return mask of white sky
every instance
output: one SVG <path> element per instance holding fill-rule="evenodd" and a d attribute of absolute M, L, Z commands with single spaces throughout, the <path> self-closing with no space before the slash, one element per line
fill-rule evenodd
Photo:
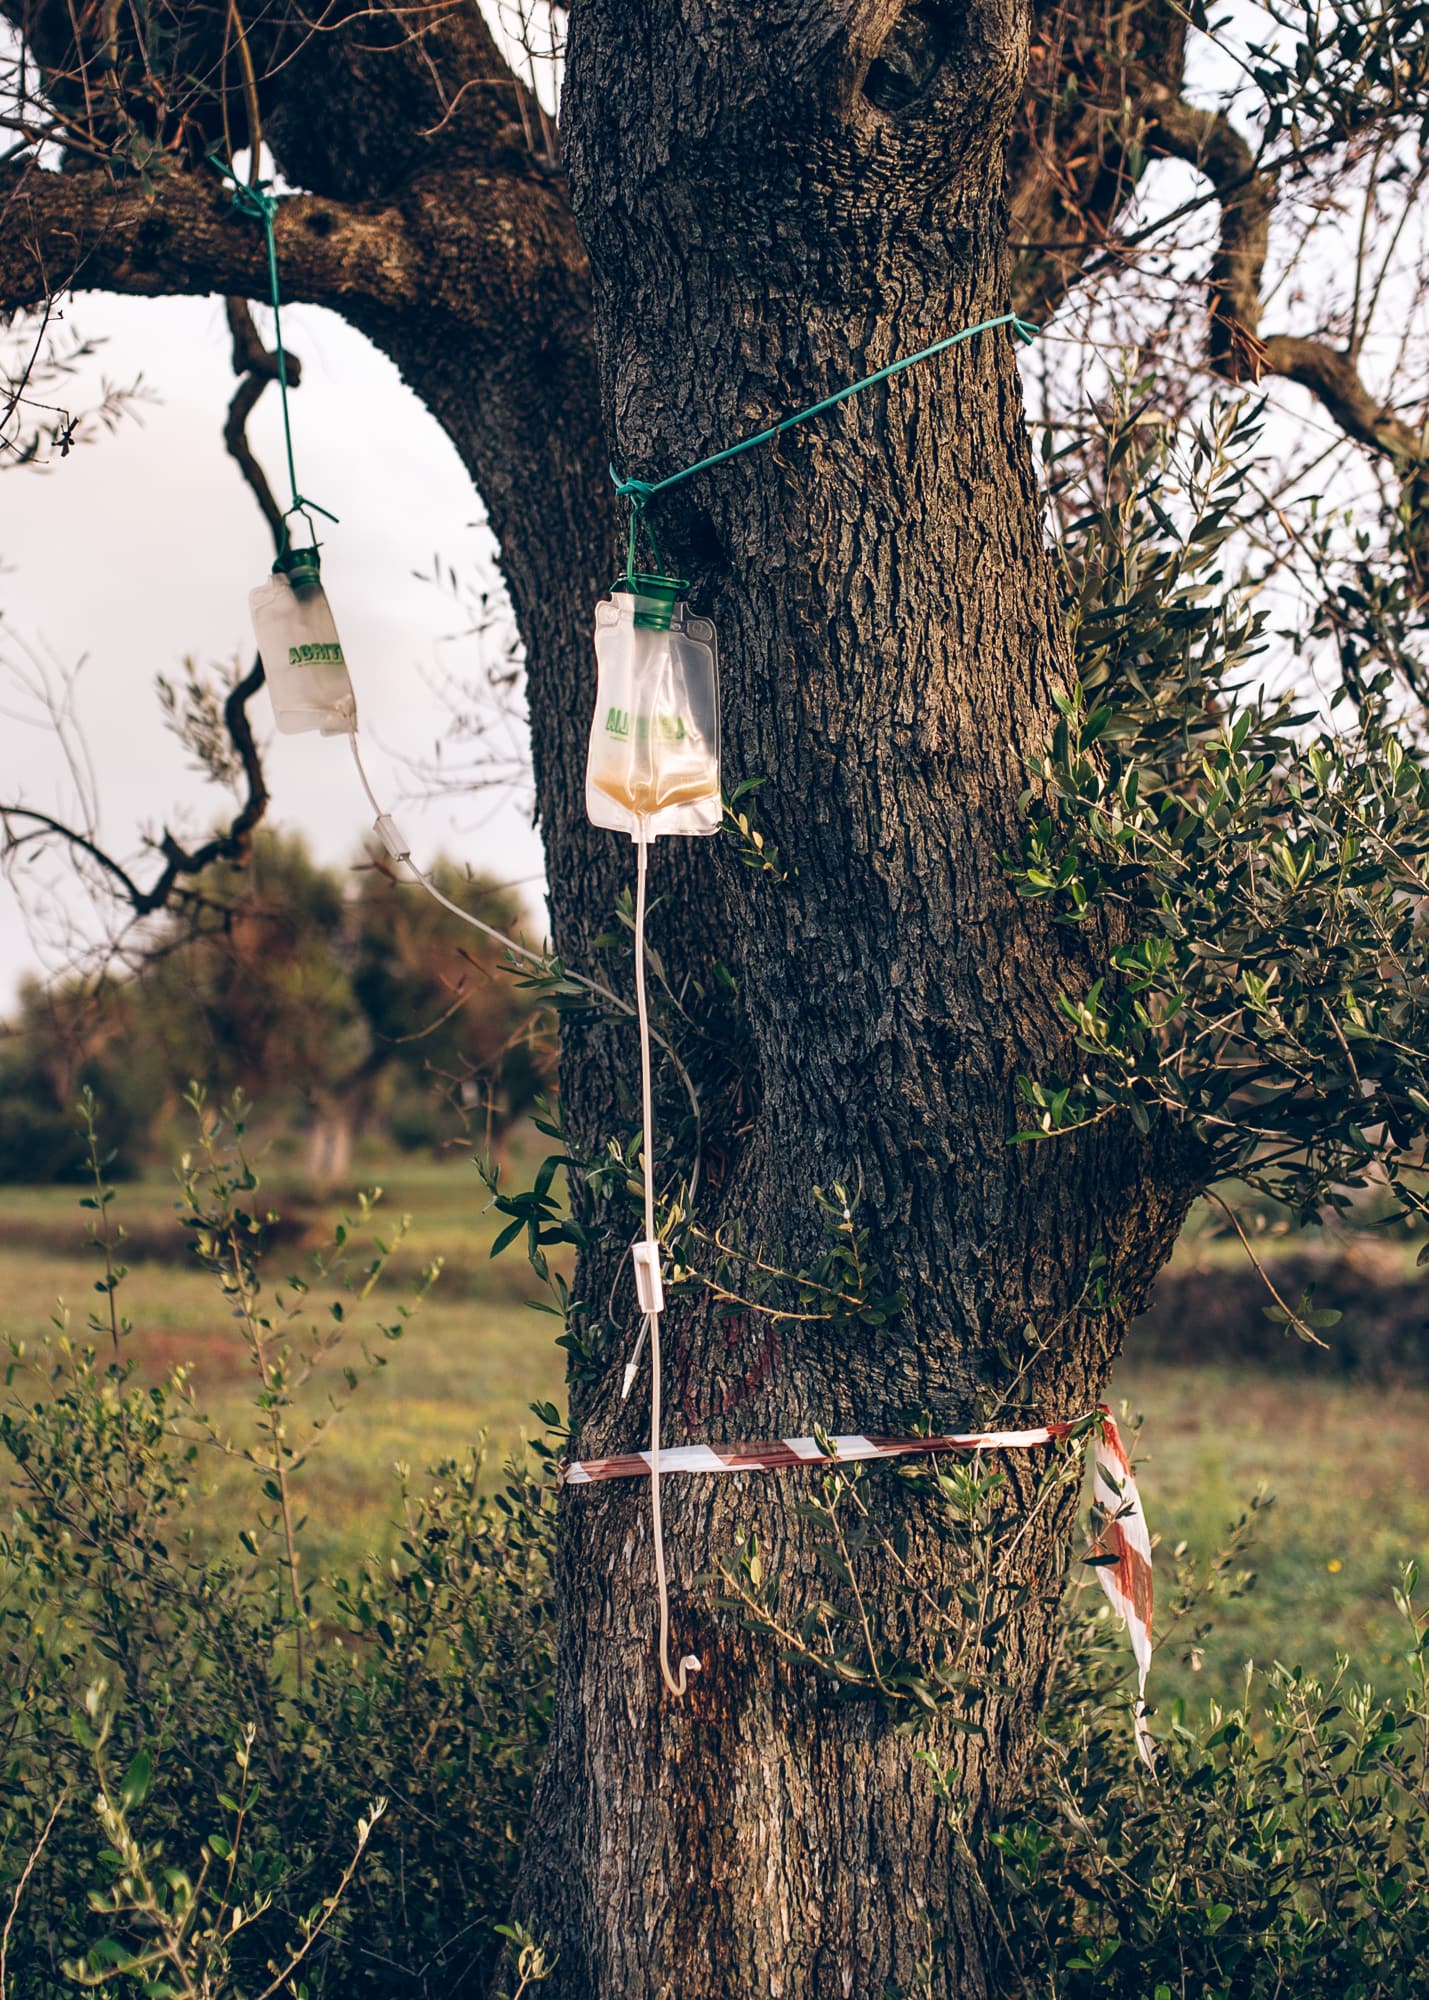
<path fill-rule="evenodd" d="M 85 294 L 67 308 L 75 329 L 106 344 L 62 394 L 72 409 L 94 402 L 101 375 L 124 385 L 141 373 L 161 400 L 46 470 L 0 473 L 0 657 L 39 652 L 58 670 L 83 662 L 74 709 L 95 765 L 102 837 L 126 862 L 163 819 L 201 835 L 225 800 L 186 768 L 184 750 L 164 728 L 153 684 L 157 673 L 181 677 L 186 654 L 208 665 L 253 657 L 246 597 L 272 563 L 267 529 L 221 442 L 221 424 L 234 384 L 220 299 L 147 301 Z M 323 529 L 324 578 L 356 686 L 366 759 L 379 797 L 391 802 L 419 857 L 440 849 L 503 881 L 526 879 L 529 905 L 540 912 L 542 856 L 526 800 L 487 794 L 418 802 L 408 758 L 428 756 L 451 726 L 431 681 L 480 671 L 479 642 L 451 639 L 465 621 L 452 598 L 417 577 L 438 555 L 481 588 L 499 590 L 480 504 L 450 442 L 382 355 L 323 309 L 295 307 L 284 312 L 285 338 L 303 362 L 303 383 L 292 399 L 301 486 L 342 520 Z M 274 735 L 266 692 L 251 705 L 266 747 L 272 823 L 301 828 L 324 861 L 350 860 L 371 820 L 342 740 Z M 76 811 L 75 789 L 46 718 L 6 674 L 0 681 L 0 793 L 66 817 Z M 53 902 L 33 883 L 22 900 L 0 879 L 0 1012 L 8 1008 L 22 973 L 64 964 Z M 278 399 L 270 388 L 249 428 L 276 492 L 283 486 Z M 44 872 L 91 939 L 103 932 L 62 863 Z M 139 856 L 141 880 L 156 865 Z"/>

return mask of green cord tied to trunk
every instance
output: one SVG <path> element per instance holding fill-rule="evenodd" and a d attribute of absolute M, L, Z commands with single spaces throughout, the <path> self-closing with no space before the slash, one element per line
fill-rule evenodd
<path fill-rule="evenodd" d="M 774 441 L 786 431 L 833 408 L 861 392 L 951 348 L 979 333 L 1008 325 L 1019 339 L 1030 344 L 1041 330 L 1012 311 L 973 324 L 897 360 L 776 423 L 657 481 L 621 477 L 612 463 L 609 469 L 618 497 L 630 499 L 631 510 L 625 583 L 633 591 L 637 577 L 637 542 L 643 523 L 658 570 L 659 556 L 648 514 L 648 502 L 657 494 L 757 446 Z"/>
<path fill-rule="evenodd" d="M 265 182 L 243 182 L 233 166 L 213 157 L 211 162 L 233 187 L 233 204 L 243 214 L 259 222 L 263 228 L 268 269 L 271 307 L 274 319 L 274 351 L 279 388 L 291 503 L 282 515 L 282 541 L 273 568 L 285 571 L 295 588 L 311 587 L 319 580 L 320 562 L 314 513 L 335 524 L 338 517 L 302 494 L 298 486 L 290 415 L 287 361 L 281 327 L 281 298 L 274 227 L 274 219 L 281 203 Z M 311 544 L 294 548 L 290 542 L 289 521 L 296 514 L 307 524 Z"/>

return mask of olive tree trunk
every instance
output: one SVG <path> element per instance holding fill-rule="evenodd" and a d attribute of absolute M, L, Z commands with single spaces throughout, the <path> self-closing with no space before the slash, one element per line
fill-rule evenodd
<path fill-rule="evenodd" d="M 733 968 L 744 1017 L 738 1101 L 751 1112 L 701 1220 L 740 1223 L 766 1261 L 796 1269 L 818 1254 L 817 1186 L 853 1189 L 883 1276 L 909 1303 L 886 1328 L 677 1308 L 666 1324 L 666 1444 L 836 1430 L 894 1431 L 917 1409 L 963 1424 L 1008 1407 L 1067 1417 L 1095 1399 L 1130 1306 L 1172 1244 L 1185 1199 L 1122 1133 L 1043 1150 L 1012 1145 L 1018 1073 L 1046 1074 L 1069 1054 L 1055 996 L 1086 984 L 1085 945 L 1015 898 L 1004 879 L 1024 788 L 1068 675 L 1009 333 L 1002 328 L 655 502 L 662 552 L 719 630 L 727 777 L 764 779 L 754 811 L 787 876 L 754 874 L 726 844 L 656 849 L 670 896 L 656 923 L 666 967 L 703 976 L 713 953 Z M 997 1682 L 969 1695 L 958 1727 L 900 1734 L 880 1701 L 845 1696 L 713 1607 L 715 1565 L 753 1529 L 795 1628 L 820 1583 L 798 1473 L 671 1481 L 665 1499 L 677 1645 L 704 1662 L 683 1703 L 665 1694 L 658 1675 L 648 1487 L 569 1488 L 560 1503 L 560 1676 L 554 1732 L 527 1847 L 519 1914 L 560 1956 L 550 1989 L 564 2000 L 930 1994 L 971 1998 L 987 1992 L 987 1918 L 964 1844 L 921 1759 L 931 1740 L 971 1824 L 1009 1792 L 1042 1692 L 1075 1495 L 1068 1491 L 1023 1540 L 1017 1561 L 1031 1587 L 1014 1613 Z M 913 8 L 883 41 L 893 7 L 694 9 L 588 0 L 574 12 L 564 113 L 574 211 L 590 257 L 603 408 L 623 469 L 654 478 L 1008 303 L 1001 142 L 1023 78 L 1025 17 L 1013 4 Z M 572 1401 L 577 1450 L 586 1456 L 645 1444 L 643 1392 L 621 1404 L 617 1354 L 602 1381 Z M 923 1509 L 885 1477 L 883 1502 L 932 1586 L 954 1562 Z M 885 1576 L 869 1612 L 881 1631 L 909 1631 L 907 1587 Z M 599 1089 L 568 1055 L 564 1075 L 579 1128 Z M 1107 1257 L 1113 1306 L 1093 1315 L 1083 1299 L 1098 1251 Z M 1013 1494 L 1030 1492 L 1030 1468 L 1008 1464 Z"/>

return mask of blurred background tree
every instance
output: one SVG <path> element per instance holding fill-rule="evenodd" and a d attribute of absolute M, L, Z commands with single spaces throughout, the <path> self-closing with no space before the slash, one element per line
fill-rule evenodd
<path fill-rule="evenodd" d="M 158 919 L 135 970 L 101 980 L 27 981 L 18 1013 L 0 1045 L 0 1180 L 71 1179 L 84 1170 L 71 1107 L 86 1084 L 105 1099 L 117 1173 L 130 1174 L 152 1157 L 192 1078 L 261 1098 L 269 1132 L 304 1144 L 310 1177 L 320 1191 L 346 1180 L 356 1139 L 375 1131 L 402 1149 L 438 1149 L 458 1141 L 499 1149 L 508 1129 L 554 1077 L 554 1047 L 540 1010 L 502 967 L 503 951 L 476 933 L 464 933 L 414 885 L 400 885 L 383 865 L 360 860 L 346 873 L 316 865 L 300 835 L 263 830 L 245 867 L 218 861 L 196 881 L 199 913 Z M 520 929 L 522 913 L 517 897 L 440 860 L 432 873 L 443 893 L 508 931 Z"/>

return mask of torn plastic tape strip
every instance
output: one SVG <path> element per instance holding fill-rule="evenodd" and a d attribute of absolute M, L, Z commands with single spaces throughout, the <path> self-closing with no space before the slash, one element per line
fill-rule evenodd
<path fill-rule="evenodd" d="M 848 1434 L 831 1437 L 834 1453 L 826 1453 L 815 1437 L 794 1437 L 762 1442 L 664 1447 L 660 1453 L 661 1474 L 774 1470 L 802 1464 L 823 1465 L 962 1450 L 1020 1449 L 1046 1444 L 1066 1437 L 1078 1429 L 1078 1422 L 1061 1422 L 1025 1430 L 936 1436 L 891 1437 Z M 563 1483 L 571 1485 L 650 1475 L 651 1465 L 647 1451 L 570 1463 L 561 1471 Z"/>

